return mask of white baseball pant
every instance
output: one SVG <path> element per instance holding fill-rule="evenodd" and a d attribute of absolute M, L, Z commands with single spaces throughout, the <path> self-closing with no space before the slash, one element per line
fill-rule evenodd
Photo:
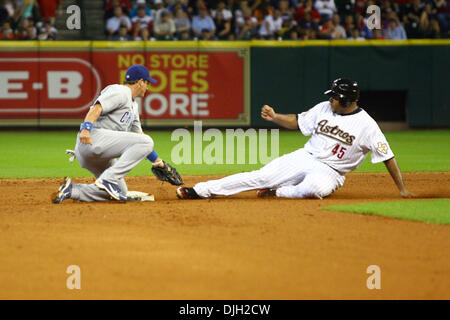
<path fill-rule="evenodd" d="M 317 198 L 321 199 L 329 195 L 344 184 L 345 177 L 327 165 L 314 159 L 311 155 L 302 148 L 273 160 L 260 169 L 254 171 L 235 174 L 221 179 L 198 183 L 193 188 L 199 196 L 206 198 L 216 195 L 223 195 L 227 196 L 250 190 L 256 189 L 277 188 L 276 193 L 277 197 L 294 198 Z"/>

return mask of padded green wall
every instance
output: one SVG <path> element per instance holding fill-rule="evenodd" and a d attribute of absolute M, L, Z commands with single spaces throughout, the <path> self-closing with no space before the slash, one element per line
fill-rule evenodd
<path fill-rule="evenodd" d="M 395 45 L 382 46 L 373 45 L 361 46 L 331 46 L 279 47 L 251 47 L 251 76 L 252 126 L 267 126 L 268 123 L 260 118 L 260 107 L 264 104 L 271 104 L 280 113 L 298 113 L 308 109 L 319 102 L 325 100 L 323 93 L 335 78 L 346 77 L 357 80 L 362 90 L 407 90 L 407 120 L 410 127 L 441 127 L 450 126 L 449 94 L 450 90 L 450 54 L 448 45 Z"/>

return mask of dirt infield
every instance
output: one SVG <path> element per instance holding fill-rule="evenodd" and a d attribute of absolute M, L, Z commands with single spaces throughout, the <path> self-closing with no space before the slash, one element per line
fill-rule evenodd
<path fill-rule="evenodd" d="M 151 177 L 127 178 L 129 189 L 153 193 L 158 201 L 143 203 L 84 203 L 68 200 L 60 205 L 50 204 L 50 195 L 61 183 L 56 179 L 0 179 L 0 299 L 407 299 L 450 299 L 450 227 L 372 216 L 324 211 L 319 209 L 327 205 L 371 201 L 399 200 L 399 196 L 394 184 L 387 174 L 348 174 L 346 185 L 326 200 L 256 199 L 253 191 L 225 199 L 182 201 L 176 199 L 174 186 L 163 184 Z M 410 173 L 404 175 L 409 189 L 421 198 L 450 198 L 450 173 Z M 66 289 L 66 267 L 77 264 L 81 269 L 81 290 Z M 366 286 L 368 265 L 378 265 L 381 269 L 381 290 L 369 290 Z M 187 186 L 212 177 L 184 177 Z M 74 179 L 78 182 L 92 182 L 92 179 Z"/>

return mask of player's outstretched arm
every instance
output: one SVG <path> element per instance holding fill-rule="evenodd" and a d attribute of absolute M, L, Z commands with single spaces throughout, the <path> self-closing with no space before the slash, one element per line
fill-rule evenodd
<path fill-rule="evenodd" d="M 89 111 L 84 120 L 84 122 L 89 122 L 93 124 L 98 119 L 102 112 L 102 108 L 100 104 L 101 103 L 96 103 Z M 92 139 L 89 130 L 84 129 L 80 132 L 79 139 L 80 137 L 80 142 L 84 144 L 92 144 Z"/>
<path fill-rule="evenodd" d="M 384 162 L 384 163 L 386 167 L 394 181 L 400 192 L 400 195 L 405 198 L 410 198 L 415 196 L 407 190 L 404 184 L 403 178 L 402 177 L 401 172 L 394 157 L 390 159 L 385 161 Z"/>
<path fill-rule="evenodd" d="M 297 118 L 295 114 L 279 114 L 275 112 L 273 108 L 267 105 L 264 105 L 261 110 L 261 116 L 264 120 L 273 122 L 279 125 L 288 129 L 296 130 L 300 129 L 298 127 Z"/>

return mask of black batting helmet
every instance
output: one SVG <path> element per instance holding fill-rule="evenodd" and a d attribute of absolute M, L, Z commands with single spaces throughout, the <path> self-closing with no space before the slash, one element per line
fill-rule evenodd
<path fill-rule="evenodd" d="M 357 101 L 359 98 L 360 91 L 357 82 L 349 79 L 340 78 L 333 81 L 332 85 L 330 90 L 325 91 L 324 94 L 337 99 L 342 106 L 347 107 L 351 105 L 351 103 Z"/>

